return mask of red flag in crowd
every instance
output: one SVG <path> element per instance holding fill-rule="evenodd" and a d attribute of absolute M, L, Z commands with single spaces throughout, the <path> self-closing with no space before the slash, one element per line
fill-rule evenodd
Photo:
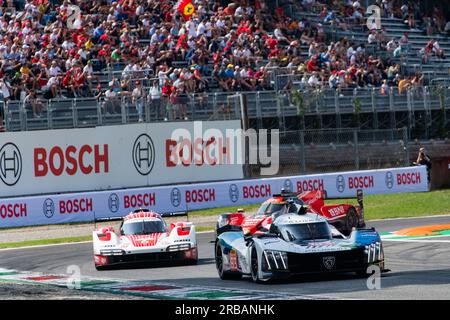
<path fill-rule="evenodd" d="M 195 11 L 195 8 L 192 2 L 192 0 L 181 0 L 178 5 L 177 10 L 182 14 L 185 19 L 185 20 L 189 20 L 192 15 Z"/>

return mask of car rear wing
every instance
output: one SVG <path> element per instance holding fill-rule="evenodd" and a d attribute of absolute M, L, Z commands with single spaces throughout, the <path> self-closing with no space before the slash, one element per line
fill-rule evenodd
<path fill-rule="evenodd" d="M 173 212 L 161 213 L 160 215 L 165 218 L 170 217 L 175 217 L 184 216 L 188 217 L 188 211 L 181 211 L 177 212 Z"/>
<path fill-rule="evenodd" d="M 362 210 L 364 206 L 363 201 L 363 191 L 362 189 L 358 189 L 356 192 L 356 197 L 358 204 L 361 208 Z M 348 199 L 354 199 L 355 197 L 328 197 L 327 193 L 324 189 L 324 199 L 327 200 L 331 200 Z"/>
<path fill-rule="evenodd" d="M 104 217 L 96 218 L 95 217 L 94 222 L 104 222 L 115 221 L 119 221 L 123 220 L 124 217 L 122 216 L 115 216 L 113 217 Z"/>
<path fill-rule="evenodd" d="M 111 217 L 106 217 L 94 218 L 94 223 L 101 222 L 105 222 L 122 221 L 124 218 L 124 216 L 113 216 Z M 164 218 L 171 217 L 175 217 L 184 216 L 188 217 L 188 211 L 182 211 L 178 212 L 173 212 L 161 213 L 160 216 Z"/>

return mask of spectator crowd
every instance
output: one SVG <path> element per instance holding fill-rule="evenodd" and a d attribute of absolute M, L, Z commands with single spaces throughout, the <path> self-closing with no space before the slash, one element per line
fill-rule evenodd
<path fill-rule="evenodd" d="M 321 22 L 317 23 L 305 18 L 291 18 L 281 6 L 274 10 L 263 0 L 241 0 L 229 1 L 193 0 L 196 11 L 187 22 L 178 11 L 174 0 L 71 0 L 2 0 L 0 19 L 0 91 L 3 101 L 21 100 L 35 117 L 39 117 L 43 109 L 42 99 L 57 99 L 95 97 L 104 101 L 105 112 L 111 113 L 120 112 L 120 99 L 127 98 L 134 104 L 142 121 L 144 101 L 151 101 L 157 110 L 158 117 L 173 117 L 186 118 L 187 94 L 214 91 L 254 91 L 279 89 L 273 81 L 273 74 L 282 68 L 300 76 L 303 84 L 310 87 L 353 88 L 372 86 L 380 89 L 380 93 L 387 94 L 392 86 L 420 85 L 424 78 L 419 74 L 404 76 L 394 58 L 401 54 L 403 47 L 408 44 L 408 33 L 399 39 L 390 39 L 384 29 L 368 31 L 367 45 L 375 44 L 388 54 L 384 57 L 370 54 L 365 44 L 357 44 L 346 38 L 330 42 L 324 30 L 325 25 L 347 31 L 356 25 L 365 25 L 365 9 L 359 0 L 301 0 L 292 4 L 296 10 L 318 13 Z M 421 28 L 428 35 L 450 32 L 450 26 L 437 8 L 430 13 L 421 13 L 415 1 L 377 0 L 383 16 L 402 18 L 410 28 Z M 445 60 L 445 54 L 436 40 L 430 40 L 421 53 L 423 63 L 427 63 L 432 55 Z M 105 84 L 102 75 L 106 70 L 114 75 Z M 288 82 L 282 86 L 288 90 L 292 84 Z M 80 14 L 74 10 L 74 4 L 80 8 Z"/>

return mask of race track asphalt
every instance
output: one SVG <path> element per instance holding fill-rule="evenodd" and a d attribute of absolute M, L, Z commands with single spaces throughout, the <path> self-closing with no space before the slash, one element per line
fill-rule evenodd
<path fill-rule="evenodd" d="M 68 265 L 79 265 L 82 275 L 103 278 L 138 280 L 155 280 L 165 283 L 180 285 L 194 285 L 215 288 L 226 288 L 247 289 L 271 292 L 275 291 L 303 296 L 307 298 L 391 299 L 450 299 L 450 237 L 442 237 L 414 242 L 384 242 L 386 265 L 392 272 L 382 274 L 380 290 L 369 290 L 366 283 L 367 279 L 348 274 L 302 278 L 292 281 L 270 284 L 255 284 L 246 278 L 239 281 L 223 281 L 218 278 L 214 262 L 213 247 L 214 233 L 203 233 L 198 235 L 199 249 L 199 264 L 194 266 L 163 266 L 102 271 L 95 271 L 92 260 L 92 243 L 86 243 L 8 250 L 0 250 L 0 268 L 61 274 L 66 274 Z M 369 227 L 373 226 L 380 232 L 389 232 L 409 227 L 450 223 L 450 216 L 442 217 L 407 219 L 397 219 L 385 221 L 373 221 L 368 223 Z"/>

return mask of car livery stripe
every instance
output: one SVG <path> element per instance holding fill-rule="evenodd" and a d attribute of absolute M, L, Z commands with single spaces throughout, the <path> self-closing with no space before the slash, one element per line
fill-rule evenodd
<path fill-rule="evenodd" d="M 144 247 L 153 246 L 157 243 L 159 239 L 164 233 L 152 233 L 154 234 L 146 235 L 127 235 L 123 237 L 125 237 L 131 241 L 134 247 Z"/>

